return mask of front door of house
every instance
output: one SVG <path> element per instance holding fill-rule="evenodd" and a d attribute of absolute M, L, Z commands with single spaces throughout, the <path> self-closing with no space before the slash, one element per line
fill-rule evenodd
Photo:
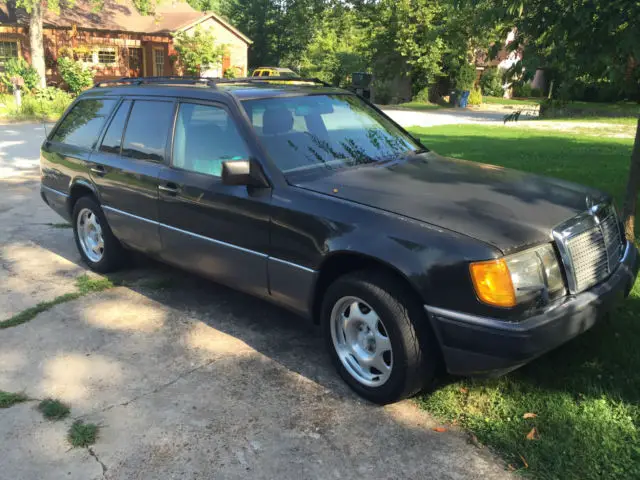
<path fill-rule="evenodd" d="M 142 48 L 136 47 L 132 47 L 128 49 L 129 57 L 129 77 L 140 77 L 144 75 L 143 62 L 143 52 Z"/>

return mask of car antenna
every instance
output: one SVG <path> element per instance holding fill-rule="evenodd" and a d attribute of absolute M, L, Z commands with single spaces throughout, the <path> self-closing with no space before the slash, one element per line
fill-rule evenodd
<path fill-rule="evenodd" d="M 43 128 L 45 132 L 45 139 L 49 138 L 48 137 L 48 133 L 45 119 L 46 117 L 45 111 L 43 105 L 43 95 L 40 95 L 40 99 L 39 99 L 41 107 L 42 115 L 41 119 Z"/>

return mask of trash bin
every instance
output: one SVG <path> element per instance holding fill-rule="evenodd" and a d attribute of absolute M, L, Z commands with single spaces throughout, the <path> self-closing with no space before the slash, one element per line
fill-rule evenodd
<path fill-rule="evenodd" d="M 458 102 L 459 96 L 457 91 L 451 91 L 450 93 L 449 102 L 450 106 L 454 107 L 458 106 Z"/>
<path fill-rule="evenodd" d="M 470 92 L 469 90 L 461 91 L 459 103 L 459 107 L 463 108 L 467 108 L 469 96 L 470 96 Z"/>
<path fill-rule="evenodd" d="M 351 75 L 352 81 L 350 89 L 360 96 L 366 99 L 371 99 L 371 92 L 372 74 L 365 72 L 353 72 Z"/>

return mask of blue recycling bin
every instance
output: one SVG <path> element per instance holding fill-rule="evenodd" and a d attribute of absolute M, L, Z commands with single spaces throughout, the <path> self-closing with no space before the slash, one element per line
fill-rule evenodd
<path fill-rule="evenodd" d="M 469 90 L 465 90 L 460 93 L 459 102 L 459 107 L 463 108 L 467 108 L 468 104 L 468 100 L 470 95 L 470 91 Z"/>

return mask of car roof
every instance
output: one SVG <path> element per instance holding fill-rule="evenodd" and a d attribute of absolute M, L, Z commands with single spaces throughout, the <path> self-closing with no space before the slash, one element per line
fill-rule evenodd
<path fill-rule="evenodd" d="M 243 81 L 202 83 L 198 84 L 174 84 L 169 80 L 165 83 L 146 83 L 138 85 L 132 83 L 124 84 L 106 82 L 97 85 L 93 88 L 84 92 L 80 97 L 84 98 L 89 97 L 122 95 L 137 96 L 179 97 L 208 100 L 226 94 L 232 95 L 239 100 L 260 99 L 277 97 L 339 94 L 353 94 L 348 91 L 302 79 L 289 79 L 277 81 Z"/>
<path fill-rule="evenodd" d="M 261 66 L 263 67 L 258 67 L 254 70 L 272 70 L 280 72 L 291 72 L 295 73 L 294 71 L 289 68 L 283 67 L 279 67 Z"/>

